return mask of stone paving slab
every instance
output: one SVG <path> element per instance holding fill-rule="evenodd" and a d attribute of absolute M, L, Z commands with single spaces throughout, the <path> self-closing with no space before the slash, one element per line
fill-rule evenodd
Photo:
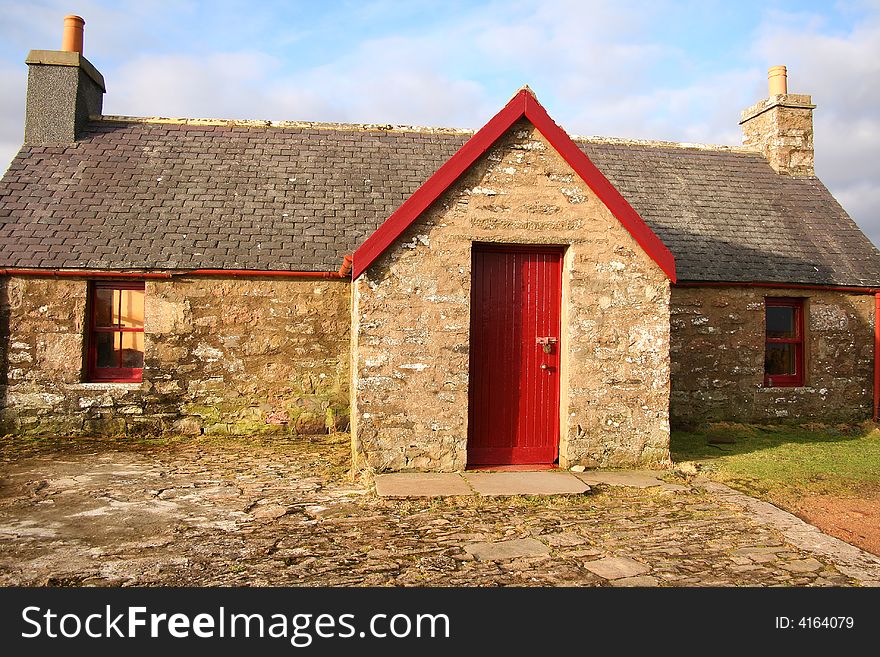
<path fill-rule="evenodd" d="M 535 539 L 528 538 L 494 542 L 482 542 L 465 545 L 464 550 L 478 560 L 493 561 L 527 557 L 535 557 L 546 556 L 550 555 L 550 549 L 543 543 Z"/>
<path fill-rule="evenodd" d="M 469 495 L 473 495 L 474 491 L 458 473 L 394 473 L 378 475 L 375 478 L 376 493 L 381 497 L 394 498 L 421 497 L 439 497 Z"/>
<path fill-rule="evenodd" d="M 478 494 L 485 496 L 499 496 L 532 495 L 538 496 L 553 495 L 574 495 L 583 494 L 589 491 L 590 487 L 572 474 L 564 471 L 541 471 L 539 472 L 465 472 L 462 476 Z"/>
<path fill-rule="evenodd" d="M 478 494 L 488 496 L 539 495 L 567 495 L 588 493 L 591 485 L 605 485 L 634 488 L 658 488 L 668 491 L 687 491 L 690 487 L 677 484 L 671 484 L 658 479 L 656 471 L 634 470 L 607 471 L 594 470 L 585 472 L 549 471 L 526 471 L 443 473 L 395 473 L 376 475 L 375 480 L 376 490 L 379 497 L 396 498 L 421 497 L 442 497 Z M 581 481 L 586 487 L 572 479 Z"/>
<path fill-rule="evenodd" d="M 628 557 L 606 557 L 606 558 L 590 561 L 584 564 L 585 568 L 590 571 L 605 579 L 611 580 L 636 577 L 644 574 L 650 572 L 651 568 L 644 564 Z"/>
<path fill-rule="evenodd" d="M 656 487 L 672 491 L 683 491 L 689 489 L 679 484 L 672 484 L 665 482 L 658 478 L 658 472 L 647 470 L 622 470 L 618 471 L 590 470 L 582 472 L 577 472 L 573 475 L 590 485 L 604 484 L 606 485 L 639 488 L 652 488 Z"/>

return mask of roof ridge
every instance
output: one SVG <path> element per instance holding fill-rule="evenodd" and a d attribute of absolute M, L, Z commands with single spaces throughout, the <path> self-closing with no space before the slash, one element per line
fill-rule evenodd
<path fill-rule="evenodd" d="M 329 130 L 357 132 L 377 131 L 392 132 L 413 132 L 433 134 L 475 135 L 477 130 L 437 126 L 426 126 L 402 124 L 325 122 L 285 120 L 239 119 L 168 117 L 143 117 L 119 115 L 90 116 L 91 121 L 121 123 L 180 125 L 214 127 L 234 127 Z M 660 148 L 673 148 L 757 154 L 757 150 L 743 146 L 626 138 L 603 136 L 591 136 L 571 135 L 570 138 L 577 143 L 588 143 L 626 145 Z"/>
<path fill-rule="evenodd" d="M 348 123 L 276 120 L 200 118 L 142 117 L 115 115 L 91 116 L 90 121 L 120 123 L 153 124 L 200 126 L 301 129 L 314 129 L 359 132 L 373 131 L 396 132 L 419 132 L 429 134 L 444 134 L 473 135 L 475 130 L 465 129 L 398 124 Z"/>
<path fill-rule="evenodd" d="M 700 150 L 710 150 L 761 155 L 759 150 L 744 146 L 735 146 L 720 144 L 713 144 L 642 139 L 595 136 L 574 136 L 570 138 L 577 143 L 588 143 L 641 146 L 657 148 L 674 148 Z"/>

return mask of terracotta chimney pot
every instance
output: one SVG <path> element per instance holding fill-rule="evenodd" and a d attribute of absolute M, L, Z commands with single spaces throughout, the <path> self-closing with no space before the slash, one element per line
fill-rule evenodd
<path fill-rule="evenodd" d="M 787 71 L 786 66 L 781 65 L 771 67 L 768 71 L 768 88 L 770 97 L 777 95 L 787 95 Z"/>
<path fill-rule="evenodd" d="M 67 15 L 64 19 L 64 26 L 61 49 L 63 51 L 76 52 L 82 55 L 83 51 L 83 29 L 85 22 L 82 17 L 75 15 Z"/>

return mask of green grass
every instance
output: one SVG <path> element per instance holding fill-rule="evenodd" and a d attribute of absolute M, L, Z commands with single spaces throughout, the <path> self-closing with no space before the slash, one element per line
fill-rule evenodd
<path fill-rule="evenodd" d="M 670 442 L 674 462 L 693 461 L 698 463 L 703 474 L 750 493 L 780 501 L 791 500 L 803 495 L 822 494 L 855 497 L 874 494 L 880 491 L 880 432 L 875 425 L 854 426 L 792 425 L 750 425 L 718 424 L 699 431 L 674 431 Z"/>

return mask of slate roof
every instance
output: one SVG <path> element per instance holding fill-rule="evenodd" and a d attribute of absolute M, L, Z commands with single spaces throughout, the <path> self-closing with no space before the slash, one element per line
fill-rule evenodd
<path fill-rule="evenodd" d="M 674 254 L 679 281 L 746 281 L 873 286 L 880 284 L 880 254 L 818 178 L 794 178 L 776 173 L 761 155 L 725 150 L 589 143 L 580 147 Z"/>
<path fill-rule="evenodd" d="M 207 125 L 99 120 L 92 122 L 80 141 L 66 146 L 24 146 L 0 184 L 0 267 L 114 269 L 182 269 L 205 268 L 332 271 L 471 136 L 460 131 L 302 126 Z M 880 286 L 880 255 L 818 179 L 796 179 L 776 174 L 761 156 L 737 151 L 620 142 L 582 141 L 578 144 L 675 255 L 679 280 L 752 281 Z"/>

